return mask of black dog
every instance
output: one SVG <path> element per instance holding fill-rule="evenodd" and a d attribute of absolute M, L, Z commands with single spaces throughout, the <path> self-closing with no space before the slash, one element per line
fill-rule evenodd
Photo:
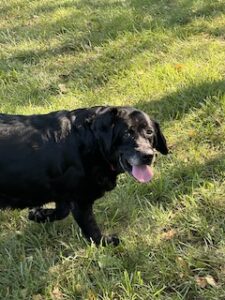
<path fill-rule="evenodd" d="M 29 219 L 38 222 L 53 221 L 63 219 L 71 212 L 87 239 L 99 244 L 102 240 L 103 245 L 110 243 L 117 245 L 120 240 L 115 236 L 103 236 L 94 218 L 92 207 L 95 200 L 103 196 L 106 191 L 110 191 L 115 187 L 118 174 L 127 172 L 141 182 L 146 182 L 152 179 L 153 174 L 150 166 L 154 156 L 154 148 L 163 154 L 168 154 L 166 142 L 158 124 L 141 111 L 130 107 L 95 107 L 88 109 L 79 109 L 72 111 L 62 111 L 54 112 L 44 115 L 37 115 L 27 116 L 0 114 L 0 208 L 30 208 Z M 40 208 L 45 204 L 52 201 L 57 204 L 55 209 Z"/>

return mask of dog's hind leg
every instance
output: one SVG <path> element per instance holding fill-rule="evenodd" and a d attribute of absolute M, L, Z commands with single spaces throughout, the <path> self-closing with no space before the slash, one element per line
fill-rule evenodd
<path fill-rule="evenodd" d="M 56 209 L 38 207 L 31 209 L 28 214 L 28 219 L 39 223 L 50 222 L 52 222 L 57 220 L 61 220 L 65 218 L 69 215 L 70 211 L 70 205 L 66 203 L 56 203 Z"/>

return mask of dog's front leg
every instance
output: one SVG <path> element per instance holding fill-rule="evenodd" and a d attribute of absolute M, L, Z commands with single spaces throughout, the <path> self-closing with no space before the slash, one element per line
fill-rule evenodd
<path fill-rule="evenodd" d="M 112 235 L 113 236 L 103 236 L 96 221 L 93 213 L 93 209 L 92 205 L 84 206 L 82 206 L 78 204 L 73 202 L 72 204 L 72 208 L 71 210 L 74 217 L 88 241 L 93 241 L 98 246 L 101 242 L 103 246 L 105 246 L 109 244 L 114 244 L 112 245 L 117 246 L 119 244 L 119 240 L 116 236 Z"/>

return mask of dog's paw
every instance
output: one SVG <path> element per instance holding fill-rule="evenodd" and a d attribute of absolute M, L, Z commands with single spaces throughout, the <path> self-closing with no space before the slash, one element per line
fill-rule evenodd
<path fill-rule="evenodd" d="M 120 240 L 117 236 L 113 234 L 114 235 L 104 236 L 102 240 L 102 245 L 105 246 L 109 245 L 118 246 L 120 242 Z"/>
<path fill-rule="evenodd" d="M 30 210 L 28 214 L 28 218 L 29 220 L 34 221 L 40 223 L 48 222 L 49 221 L 49 217 L 52 212 L 52 209 L 35 208 L 31 210 Z"/>

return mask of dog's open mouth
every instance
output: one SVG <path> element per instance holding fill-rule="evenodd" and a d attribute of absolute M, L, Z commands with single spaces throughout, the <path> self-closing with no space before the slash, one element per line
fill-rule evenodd
<path fill-rule="evenodd" d="M 132 165 L 125 159 L 124 159 L 120 156 L 119 158 L 120 164 L 124 171 L 126 171 L 131 175 L 137 180 L 142 183 L 144 183 L 148 182 L 152 179 L 153 175 L 153 171 L 150 165 Z"/>

